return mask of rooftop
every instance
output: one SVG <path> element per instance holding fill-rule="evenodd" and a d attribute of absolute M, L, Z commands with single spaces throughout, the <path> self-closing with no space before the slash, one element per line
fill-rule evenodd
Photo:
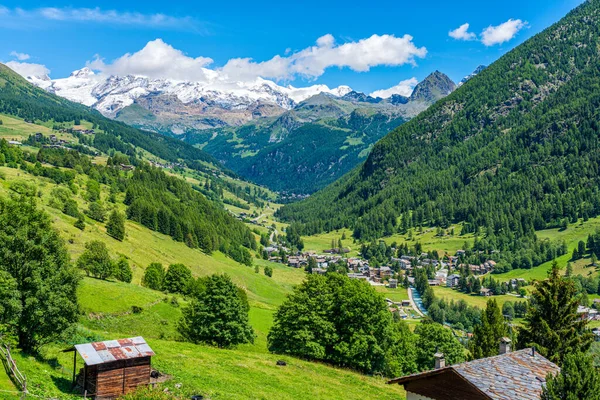
<path fill-rule="evenodd" d="M 559 367 L 531 349 L 525 349 L 496 356 L 472 361 L 395 379 L 387 383 L 393 383 L 404 384 L 424 378 L 433 376 L 447 372 L 453 372 L 457 373 L 480 391 L 484 393 L 490 398 L 495 400 L 528 399 L 539 399 L 542 391 L 542 386 L 548 373 L 559 373 Z"/>
<path fill-rule="evenodd" d="M 107 363 L 120 360 L 154 356 L 155 354 L 141 336 L 131 338 L 73 345 L 75 346 L 64 351 L 77 351 L 88 366 Z"/>

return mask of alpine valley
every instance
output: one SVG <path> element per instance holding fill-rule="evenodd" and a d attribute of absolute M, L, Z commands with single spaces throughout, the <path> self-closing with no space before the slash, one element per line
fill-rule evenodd
<path fill-rule="evenodd" d="M 365 159 L 373 144 L 387 133 L 426 109 L 436 101 L 452 92 L 456 87 L 455 82 L 437 70 L 416 86 L 410 96 L 394 94 L 385 99 L 357 92 L 345 85 L 332 89 L 324 85 L 315 85 L 303 88 L 285 87 L 261 78 L 248 82 L 226 83 L 210 70 L 204 70 L 206 76 L 213 77 L 209 82 L 186 82 L 137 76 L 96 75 L 89 67 L 72 72 L 68 78 L 52 80 L 47 76 L 27 76 L 28 80 L 47 91 L 94 108 L 106 116 L 142 129 L 176 137 L 203 149 L 218 159 L 221 163 L 241 176 L 283 194 L 283 198 L 291 198 L 318 190 L 340 177 Z M 479 67 L 467 80 L 485 67 Z"/>

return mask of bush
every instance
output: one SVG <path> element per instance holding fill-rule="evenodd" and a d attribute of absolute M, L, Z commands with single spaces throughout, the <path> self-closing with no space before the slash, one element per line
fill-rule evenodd
<path fill-rule="evenodd" d="M 83 231 L 85 228 L 85 218 L 83 214 L 79 214 L 77 219 L 74 224 L 75 227 Z"/>
<path fill-rule="evenodd" d="M 80 214 L 77 203 L 75 200 L 71 199 L 67 199 L 64 204 L 63 211 L 64 214 L 77 218 L 78 218 Z"/>
<path fill-rule="evenodd" d="M 122 256 L 116 264 L 115 273 L 115 278 L 120 281 L 127 283 L 131 283 L 132 279 L 132 270 L 127 259 Z"/>
<path fill-rule="evenodd" d="M 270 266 L 265 266 L 264 269 L 264 275 L 269 276 L 267 277 L 272 277 L 273 273 L 273 268 Z"/>
<path fill-rule="evenodd" d="M 133 305 L 131 308 L 132 313 L 135 314 L 139 314 L 143 312 L 143 308 L 142 307 Z"/>
<path fill-rule="evenodd" d="M 165 270 L 161 263 L 151 263 L 146 269 L 144 275 L 142 279 L 142 285 L 148 288 L 161 291 L 163 288 L 165 276 Z"/>
<path fill-rule="evenodd" d="M 187 294 L 190 281 L 192 280 L 191 270 L 183 264 L 173 264 L 169 266 L 169 267 L 165 275 L 163 289 L 171 293 L 176 293 Z"/>
<path fill-rule="evenodd" d="M 85 212 L 86 215 L 90 217 L 90 218 L 99 222 L 104 222 L 106 214 L 106 212 L 104 208 L 101 204 L 97 202 L 92 202 L 94 203 L 90 203 L 89 207 Z"/>
<path fill-rule="evenodd" d="M 123 241 L 125 236 L 125 219 L 124 215 L 115 210 L 110 214 L 106 227 L 108 235 L 109 235 L 117 240 Z"/>

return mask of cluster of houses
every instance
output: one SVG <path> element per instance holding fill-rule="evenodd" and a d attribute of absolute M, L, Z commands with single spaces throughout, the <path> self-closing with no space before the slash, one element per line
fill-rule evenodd
<path fill-rule="evenodd" d="M 81 134 L 90 135 L 95 134 L 95 130 L 93 129 L 87 129 L 75 128 L 77 129 L 73 129 L 74 134 L 75 133 L 79 133 Z"/>
<path fill-rule="evenodd" d="M 175 167 L 179 167 L 183 168 L 184 166 L 182 163 L 176 162 L 163 163 L 156 161 L 154 161 L 150 160 L 149 162 L 151 166 L 164 169 L 174 169 Z"/>

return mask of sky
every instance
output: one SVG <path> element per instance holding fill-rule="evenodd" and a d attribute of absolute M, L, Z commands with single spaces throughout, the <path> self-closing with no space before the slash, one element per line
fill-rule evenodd
<path fill-rule="evenodd" d="M 203 81 L 215 76 L 231 81 L 248 81 L 260 77 L 299 87 L 322 83 L 332 87 L 347 85 L 358 91 L 386 95 L 409 92 L 413 85 L 437 69 L 457 82 L 481 64 L 488 65 L 519 44 L 557 21 L 583 0 L 424 1 L 378 0 L 368 2 L 327 0 L 273 1 L 182 2 L 148 1 L 104 1 L 100 3 L 82 2 L 78 4 L 62 1 L 34 1 L 4 2 L 0 1 L 0 61 L 23 72 L 48 72 L 52 78 L 61 78 L 87 65 L 104 74 L 135 74 L 174 79 Z"/>

